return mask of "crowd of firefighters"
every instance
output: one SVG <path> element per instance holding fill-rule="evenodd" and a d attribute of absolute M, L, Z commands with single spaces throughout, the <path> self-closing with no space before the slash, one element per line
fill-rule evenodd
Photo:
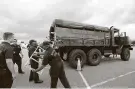
<path fill-rule="evenodd" d="M 52 88 L 56 88 L 57 86 L 58 79 L 60 79 L 61 82 L 65 88 L 71 88 L 71 87 L 66 77 L 65 71 L 64 68 L 63 62 L 56 49 L 54 49 L 52 42 L 48 41 L 44 41 L 41 46 L 46 51 L 39 51 L 39 49 L 37 49 L 39 45 L 38 45 L 36 40 L 30 40 L 29 43 L 28 47 L 27 45 L 28 50 L 28 54 L 29 58 L 32 58 L 36 60 L 37 61 L 31 60 L 30 59 L 30 64 L 31 68 L 30 73 L 29 80 L 25 80 L 27 81 L 37 83 L 43 83 L 43 81 L 39 79 L 39 76 L 37 72 L 42 70 L 45 66 L 49 64 L 50 65 L 50 69 L 49 71 L 51 79 L 50 87 Z M 17 39 L 14 38 L 14 34 L 10 32 L 5 32 L 3 35 L 3 40 L 4 40 L 0 45 L 0 88 L 11 88 L 13 83 L 14 80 L 15 82 L 16 75 L 14 67 L 15 62 L 18 66 L 18 73 L 21 74 L 25 74 L 25 72 L 21 69 L 22 63 L 23 53 L 22 53 L 20 45 L 17 44 Z M 40 58 L 44 59 L 43 60 L 41 66 L 39 66 L 38 62 L 35 62 L 40 60 Z M 42 57 L 40 56 L 44 56 Z"/>

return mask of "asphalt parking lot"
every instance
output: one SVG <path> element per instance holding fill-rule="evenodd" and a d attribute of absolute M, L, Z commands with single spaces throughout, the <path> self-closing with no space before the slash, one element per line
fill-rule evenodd
<path fill-rule="evenodd" d="M 80 75 L 79 72 L 74 69 L 73 69 L 70 67 L 69 67 L 68 63 L 65 62 L 65 68 L 67 76 L 68 79 L 73 89 L 74 88 L 86 88 L 86 82 L 87 82 L 90 87 L 93 88 L 135 88 L 135 55 L 135 51 L 131 51 L 131 57 L 129 61 L 122 61 L 119 57 L 115 58 L 109 57 L 111 58 L 103 58 L 102 62 L 97 66 L 90 66 L 88 65 L 84 66 L 83 71 L 81 71 L 82 76 L 84 77 L 86 81 L 84 81 Z M 29 75 L 30 71 L 27 67 L 23 66 L 23 71 L 24 69 L 25 73 L 24 75 L 20 74 L 17 73 L 17 77 L 14 82 L 13 87 L 14 88 L 49 88 L 50 86 L 50 77 L 48 72 L 49 68 L 48 67 L 44 69 L 44 72 L 40 75 L 40 79 L 41 79 L 45 82 L 41 84 L 34 84 L 33 82 L 29 82 Z M 25 50 L 24 48 L 23 53 L 24 53 L 23 64 L 24 65 L 28 59 L 27 52 L 26 48 Z M 59 80 L 58 84 L 58 88 L 63 88 L 63 87 Z M 15 64 L 15 68 L 17 71 L 17 68 Z"/>

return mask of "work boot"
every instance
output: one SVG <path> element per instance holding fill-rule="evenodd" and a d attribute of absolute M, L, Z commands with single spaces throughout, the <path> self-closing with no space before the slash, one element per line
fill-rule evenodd
<path fill-rule="evenodd" d="M 32 82 L 33 80 L 34 79 L 29 79 L 29 82 Z"/>
<path fill-rule="evenodd" d="M 43 81 L 41 80 L 37 80 L 39 81 L 35 81 L 35 83 L 43 83 Z"/>
<path fill-rule="evenodd" d="M 18 73 L 20 74 L 24 74 L 26 73 L 22 71 L 20 72 Z"/>

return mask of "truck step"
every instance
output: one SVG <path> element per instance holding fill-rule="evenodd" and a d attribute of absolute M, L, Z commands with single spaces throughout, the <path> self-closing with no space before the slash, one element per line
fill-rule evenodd
<path fill-rule="evenodd" d="M 104 53 L 104 55 L 114 55 L 111 53 Z"/>

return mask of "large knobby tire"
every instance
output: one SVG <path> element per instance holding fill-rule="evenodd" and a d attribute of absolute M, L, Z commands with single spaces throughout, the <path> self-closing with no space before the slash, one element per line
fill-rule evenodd
<path fill-rule="evenodd" d="M 121 59 L 124 61 L 129 61 L 130 57 L 130 52 L 129 48 L 123 48 L 121 54 Z"/>
<path fill-rule="evenodd" d="M 86 55 L 84 51 L 80 49 L 76 49 L 72 50 L 69 54 L 69 62 L 71 67 L 76 68 L 77 68 L 78 59 L 76 58 L 80 58 L 81 63 L 81 67 L 83 67 L 86 62 Z"/>
<path fill-rule="evenodd" d="M 100 64 L 102 56 L 100 51 L 97 49 L 91 49 L 88 53 L 87 55 L 88 59 L 88 64 L 92 66 L 96 66 Z"/>
<path fill-rule="evenodd" d="M 104 55 L 104 57 L 108 57 L 106 58 L 110 57 L 110 53 L 109 55 Z"/>

